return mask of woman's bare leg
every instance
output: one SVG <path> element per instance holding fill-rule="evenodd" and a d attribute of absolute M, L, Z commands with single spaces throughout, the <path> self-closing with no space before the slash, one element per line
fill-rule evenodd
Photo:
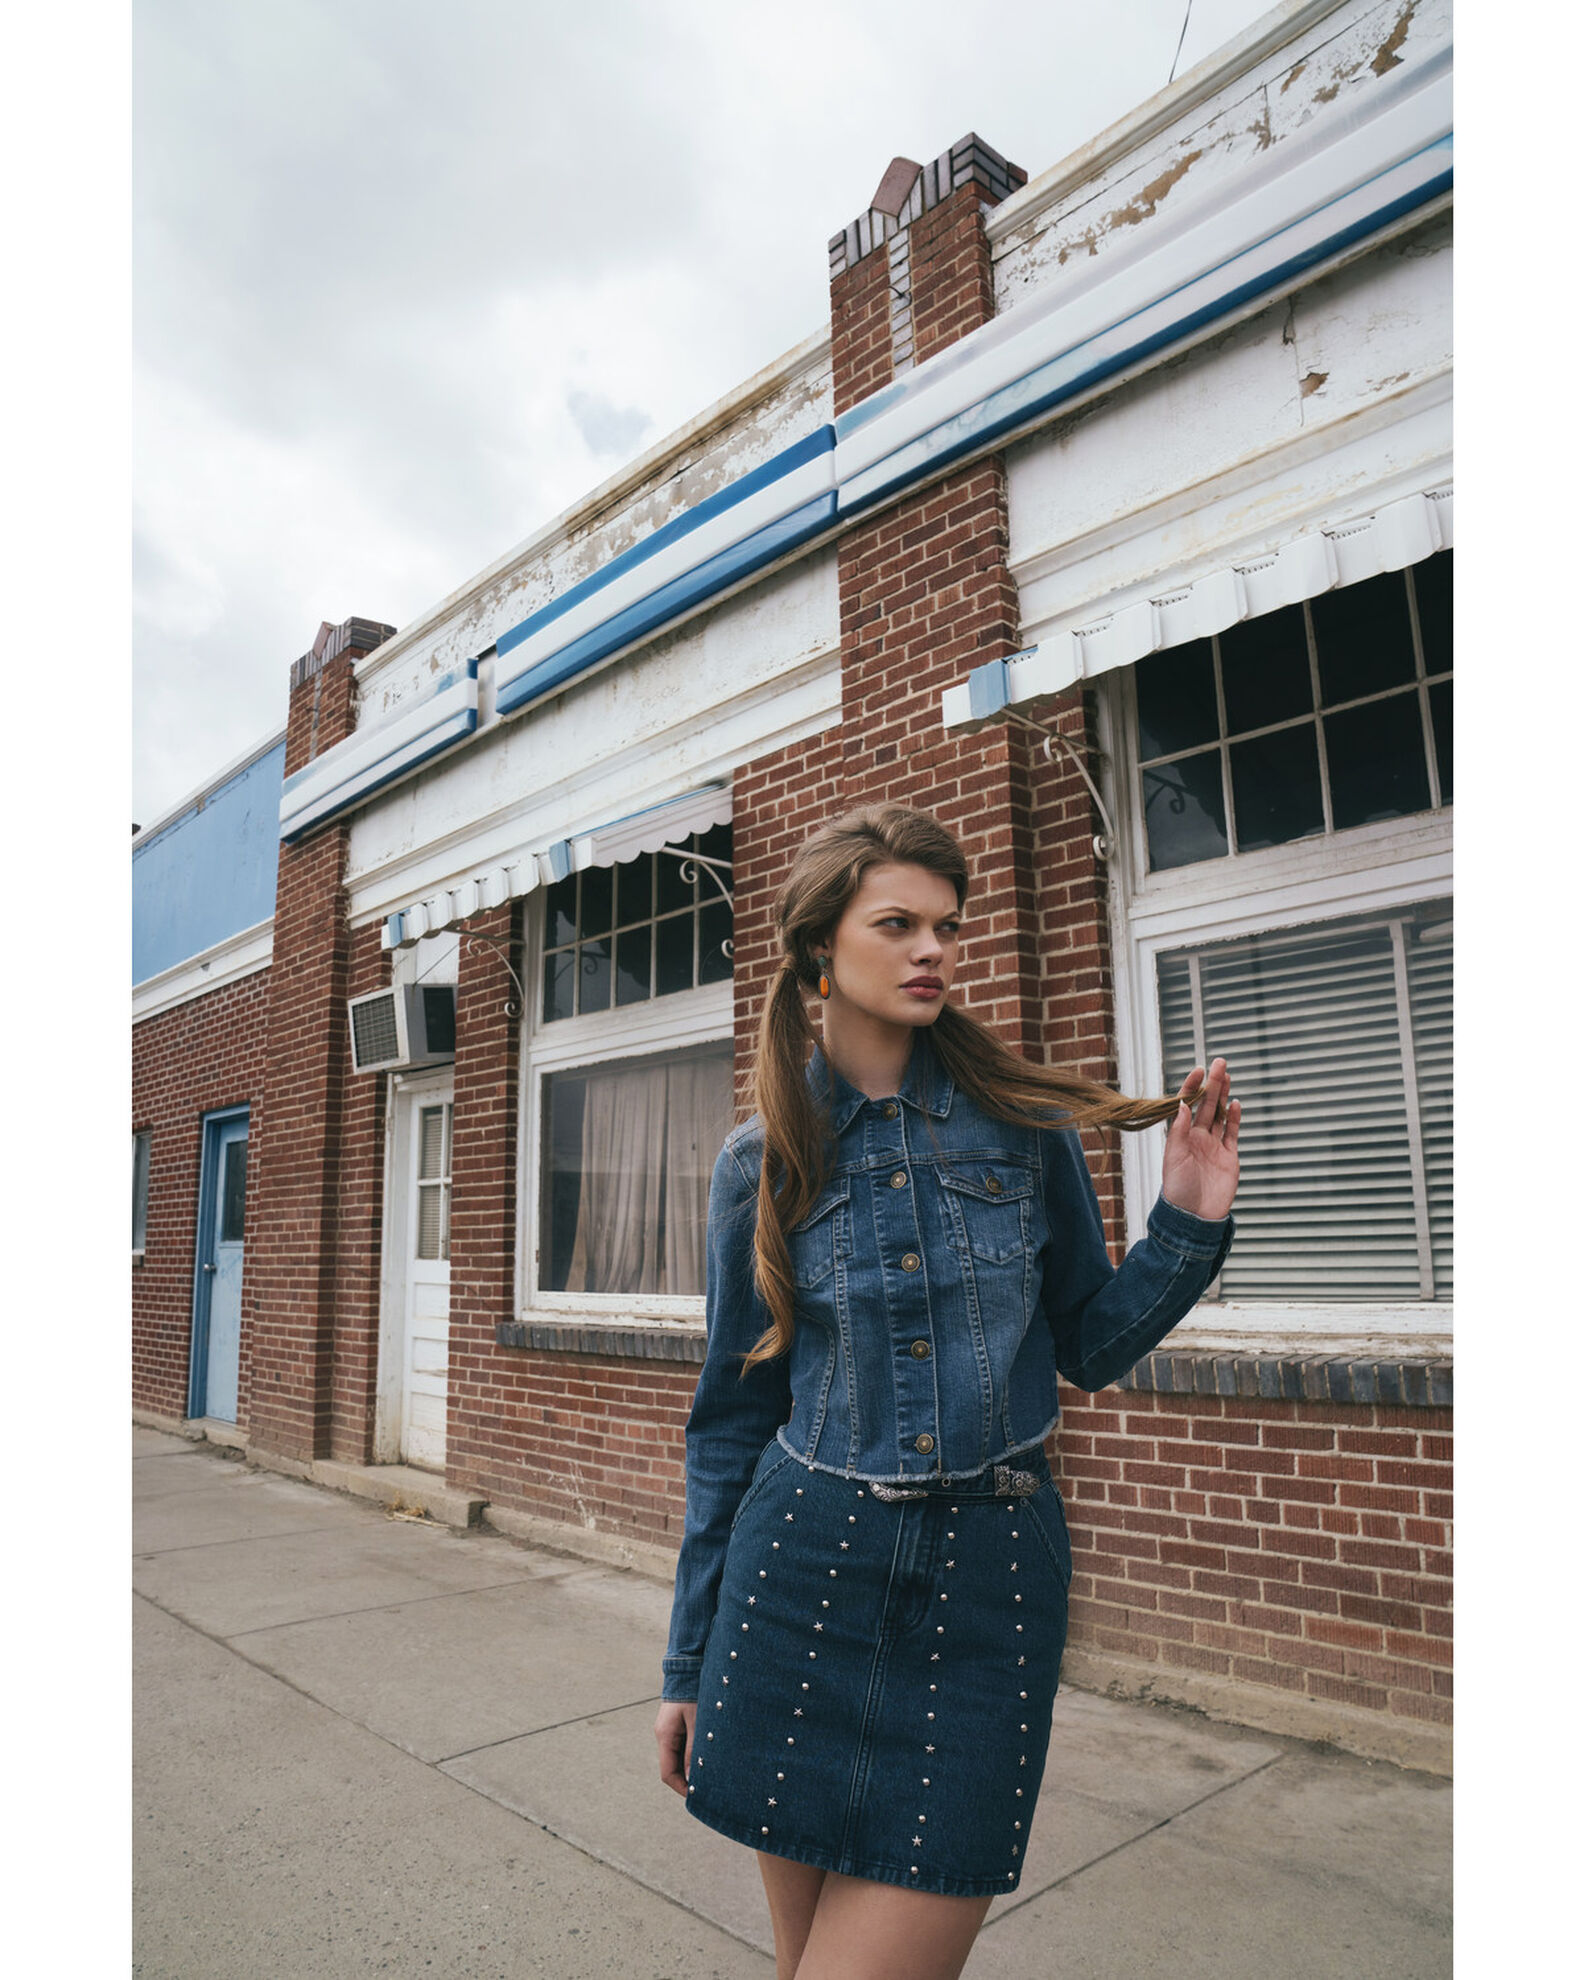
<path fill-rule="evenodd" d="M 794 1980 L 957 1980 L 982 1924 L 991 1899 L 928 1893 L 827 1871 Z M 784 1980 L 778 1958 L 778 1980 Z"/>
<path fill-rule="evenodd" d="M 776 1980 L 794 1980 L 815 1913 L 815 1909 L 827 1872 L 820 1868 L 760 1851 L 756 1853 L 772 1917 L 776 1958 Z"/>

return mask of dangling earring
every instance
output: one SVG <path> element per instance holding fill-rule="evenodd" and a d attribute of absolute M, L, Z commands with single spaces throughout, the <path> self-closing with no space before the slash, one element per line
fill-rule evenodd
<path fill-rule="evenodd" d="M 820 965 L 820 973 L 818 981 L 818 993 L 822 1000 L 828 1000 L 831 994 L 831 981 L 829 975 L 829 958 L 816 958 Z"/>

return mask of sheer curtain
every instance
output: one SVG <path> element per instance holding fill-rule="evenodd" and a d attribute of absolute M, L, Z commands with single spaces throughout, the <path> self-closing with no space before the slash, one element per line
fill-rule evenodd
<path fill-rule="evenodd" d="M 730 1126 L 731 1081 L 729 1056 L 714 1054 L 657 1065 L 643 1065 L 588 1075 L 585 1085 L 579 1208 L 567 1289 L 602 1293 L 701 1294 L 704 1287 L 704 1242 L 709 1182 L 714 1160 Z"/>

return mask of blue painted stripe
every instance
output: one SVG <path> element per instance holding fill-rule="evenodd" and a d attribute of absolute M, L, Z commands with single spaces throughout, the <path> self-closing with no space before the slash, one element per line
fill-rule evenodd
<path fill-rule="evenodd" d="M 999 656 L 971 670 L 968 676 L 971 714 L 974 720 L 987 718 L 1007 706 L 1010 700 L 1008 659 Z"/>
<path fill-rule="evenodd" d="M 830 490 L 668 583 L 499 687 L 496 711 L 506 715 L 551 692 L 613 652 L 640 639 L 836 525 L 836 493 Z"/>
<path fill-rule="evenodd" d="M 658 529 L 495 640 L 496 656 L 502 656 L 585 600 L 711 520 L 800 467 L 834 450 L 835 430 L 827 424 Z"/>
<path fill-rule="evenodd" d="M 339 812 L 361 803 L 389 784 L 407 776 L 435 756 L 472 736 L 478 724 L 477 709 L 462 709 L 451 719 L 376 765 L 365 769 L 344 785 L 333 788 L 281 826 L 281 841 L 291 843 Z"/>
<path fill-rule="evenodd" d="M 1045 415 L 1082 392 L 1277 287 L 1432 200 L 1452 186 L 1451 136 L 1418 155 L 1427 159 L 1443 152 L 1446 165 L 1401 195 L 1387 200 L 1355 221 L 1326 232 L 1306 246 L 1240 283 L 1235 276 L 1237 265 L 1271 246 L 1269 238 L 1171 293 L 1185 295 L 1222 275 L 1232 278 L 1197 306 L 1191 306 L 1155 329 L 1126 337 L 1126 319 L 1054 358 L 897 449 L 890 458 L 862 471 L 863 492 L 853 493 L 849 484 L 838 485 L 838 498 L 844 520 L 897 497 L 906 488 L 972 452 L 983 450 L 998 438 Z M 1170 294 L 1134 313 L 1138 318 L 1158 310 Z"/>
<path fill-rule="evenodd" d="M 465 680 L 477 679 L 479 656 L 470 656 L 462 664 L 434 682 L 424 693 L 422 699 L 398 710 L 392 720 L 399 720 L 436 699 Z M 283 800 L 309 781 L 323 775 L 325 762 L 331 753 L 327 752 L 325 757 L 313 759 L 297 772 L 284 779 L 282 785 Z M 355 730 L 347 742 L 367 741 L 367 734 Z"/>

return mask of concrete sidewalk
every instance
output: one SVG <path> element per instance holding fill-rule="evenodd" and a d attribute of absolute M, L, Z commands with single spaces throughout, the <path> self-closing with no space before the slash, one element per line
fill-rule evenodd
<path fill-rule="evenodd" d="M 457 1533 L 250 1466 L 206 1443 L 134 1429 L 134 1973 L 152 1980 L 311 1980 L 318 1976 L 423 1975 L 433 1980 L 773 1979 L 768 1916 L 752 1855 L 704 1829 L 658 1781 L 651 1733 L 670 1590 L 647 1578 L 554 1555 L 484 1532 Z M 1063 1690 L 1021 1889 L 993 1904 L 965 1980 L 1243 1980 L 1439 1980 L 1450 1973 L 1451 1788 L 1445 1780 L 1172 1711 Z"/>

